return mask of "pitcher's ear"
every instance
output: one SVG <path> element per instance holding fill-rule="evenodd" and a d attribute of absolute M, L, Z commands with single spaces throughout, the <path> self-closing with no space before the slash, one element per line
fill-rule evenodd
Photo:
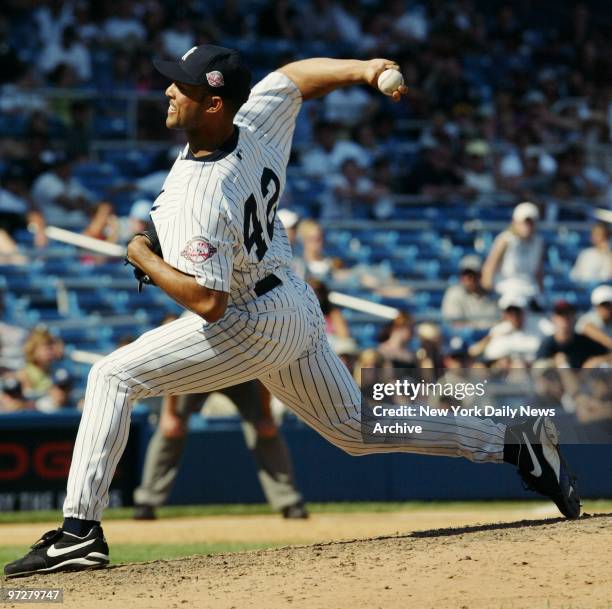
<path fill-rule="evenodd" d="M 222 98 L 219 96 L 212 96 L 207 100 L 206 107 L 206 111 L 214 113 L 216 112 L 220 112 L 223 108 L 224 103 Z"/>

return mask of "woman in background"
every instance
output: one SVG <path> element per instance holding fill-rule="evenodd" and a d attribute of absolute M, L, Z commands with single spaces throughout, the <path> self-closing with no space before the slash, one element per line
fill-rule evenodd
<path fill-rule="evenodd" d="M 483 266 L 482 273 L 482 284 L 485 289 L 494 290 L 502 296 L 506 294 L 520 295 L 531 301 L 542 292 L 544 244 L 542 237 L 537 234 L 537 222 L 539 218 L 539 211 L 535 204 L 528 202 L 523 202 L 516 206 L 513 212 L 511 226 L 496 237 L 491 250 Z"/>

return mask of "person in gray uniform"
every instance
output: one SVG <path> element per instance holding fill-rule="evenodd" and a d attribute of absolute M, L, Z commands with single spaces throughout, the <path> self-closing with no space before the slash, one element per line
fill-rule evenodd
<path fill-rule="evenodd" d="M 249 381 L 220 391 L 234 403 L 240 414 L 245 442 L 256 462 L 260 483 L 265 496 L 272 509 L 280 511 L 284 518 L 295 519 L 309 517 L 301 495 L 295 484 L 291 459 L 286 443 L 270 414 L 269 405 L 270 397 L 265 388 L 255 381 Z M 169 495 L 179 470 L 181 458 L 187 442 L 187 426 L 190 415 L 199 411 L 208 396 L 205 392 L 178 396 L 171 396 L 164 399 L 159 425 L 151 439 L 146 454 L 141 485 L 134 492 L 134 519 L 139 520 L 151 520 L 156 518 L 155 508 L 164 504 Z"/>

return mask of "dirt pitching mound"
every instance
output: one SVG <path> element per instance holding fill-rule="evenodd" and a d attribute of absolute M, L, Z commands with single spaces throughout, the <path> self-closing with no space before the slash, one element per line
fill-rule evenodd
<path fill-rule="evenodd" d="M 4 586 L 64 588 L 64 607 L 84 609 L 174 608 L 193 607 L 212 609 L 404 609 L 411 606 L 420 609 L 553 609 L 558 608 L 607 609 L 612 602 L 612 588 L 609 569 L 612 562 L 612 514 L 584 516 L 574 523 L 557 519 L 534 520 L 419 531 L 405 535 L 212 556 L 197 556 L 184 559 L 118 566 L 98 571 L 40 576 L 5 581 Z"/>

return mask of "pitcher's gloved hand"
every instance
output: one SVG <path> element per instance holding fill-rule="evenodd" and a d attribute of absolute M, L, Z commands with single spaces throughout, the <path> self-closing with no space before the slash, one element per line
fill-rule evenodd
<path fill-rule="evenodd" d="M 151 228 L 135 234 L 132 238 L 132 240 L 140 236 L 145 237 L 148 242 L 148 246 L 151 251 L 159 257 L 163 258 L 161 247 L 154 225 L 151 225 Z M 131 265 L 134 269 L 134 275 L 138 283 L 138 292 L 142 292 L 142 284 L 155 285 L 152 279 L 143 271 L 129 260 L 129 259 L 126 255 L 124 263 Z"/>

